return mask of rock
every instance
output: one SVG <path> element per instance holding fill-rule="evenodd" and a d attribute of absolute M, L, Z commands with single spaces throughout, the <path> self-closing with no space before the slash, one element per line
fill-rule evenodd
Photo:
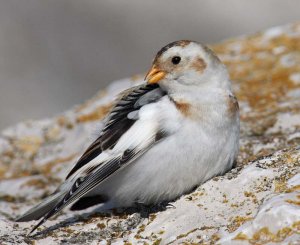
<path fill-rule="evenodd" d="M 241 127 L 240 152 L 236 168 L 224 175 L 215 178 L 198 187 L 195 191 L 176 200 L 170 206 L 158 207 L 148 210 L 126 209 L 103 213 L 93 212 L 94 208 L 79 212 L 64 210 L 62 214 L 47 222 L 43 227 L 53 227 L 33 238 L 25 237 L 35 222 L 16 223 L 12 220 L 53 191 L 64 178 L 76 160 L 95 137 L 102 127 L 101 120 L 109 109 L 116 94 L 122 90 L 142 81 L 142 76 L 114 82 L 106 89 L 87 102 L 51 119 L 24 122 L 3 131 L 0 138 L 0 234 L 1 244 L 71 244 L 106 244 L 112 242 L 118 244 L 180 244 L 184 243 L 225 244 L 257 244 L 300 241 L 300 116 L 300 22 L 286 26 L 276 27 L 254 35 L 236 38 L 211 46 L 229 69 L 233 82 L 233 88 L 240 102 L 241 118 Z"/>

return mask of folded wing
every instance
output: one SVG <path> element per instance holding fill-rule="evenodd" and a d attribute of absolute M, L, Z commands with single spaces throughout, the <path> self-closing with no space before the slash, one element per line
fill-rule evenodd
<path fill-rule="evenodd" d="M 56 193 L 55 200 L 48 201 L 46 212 L 41 217 L 43 204 L 38 205 L 36 211 L 38 215 L 34 217 L 34 208 L 17 220 L 22 221 L 28 220 L 27 213 L 30 213 L 30 217 L 36 219 L 43 217 L 41 221 L 34 227 L 31 233 L 48 219 L 60 211 L 66 206 L 79 199 L 92 190 L 104 180 L 129 164 L 145 152 L 155 143 L 162 138 L 162 134 L 161 130 L 156 122 L 151 120 L 144 120 L 139 118 L 139 110 L 144 106 L 157 101 L 165 95 L 163 91 L 156 85 L 143 85 L 134 88 L 122 94 L 120 99 L 113 108 L 106 120 L 106 123 L 99 137 L 86 151 L 68 175 L 59 197 Z"/>
<path fill-rule="evenodd" d="M 111 111 L 106 119 L 106 123 L 100 135 L 88 148 L 68 175 L 67 179 L 79 169 L 86 164 L 99 155 L 104 150 L 113 148 L 123 134 L 135 123 L 138 118 L 135 118 L 133 115 L 138 112 L 141 107 L 147 104 L 155 102 L 166 94 L 161 90 L 157 84 L 144 84 L 130 89 L 125 91 L 121 94 L 119 99 Z"/>

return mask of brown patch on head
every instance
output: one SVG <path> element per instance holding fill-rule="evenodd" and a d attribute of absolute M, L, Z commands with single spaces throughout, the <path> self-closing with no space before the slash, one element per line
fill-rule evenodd
<path fill-rule="evenodd" d="M 192 42 L 193 41 L 187 40 L 181 40 L 177 41 L 170 43 L 162 48 L 157 54 L 154 60 L 154 64 L 160 56 L 169 49 L 175 46 L 185 47 L 186 46 Z"/>
<path fill-rule="evenodd" d="M 232 117 L 236 115 L 238 113 L 239 109 L 239 105 L 236 97 L 232 95 L 229 95 L 228 101 L 227 104 L 228 102 L 228 107 L 229 115 Z"/>
<path fill-rule="evenodd" d="M 197 58 L 192 64 L 191 67 L 195 69 L 195 70 L 199 72 L 203 72 L 207 66 L 206 62 L 201 58 Z"/>

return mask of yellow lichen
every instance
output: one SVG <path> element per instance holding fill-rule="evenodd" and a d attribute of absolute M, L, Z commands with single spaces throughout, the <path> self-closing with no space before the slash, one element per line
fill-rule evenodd
<path fill-rule="evenodd" d="M 245 197 L 247 197 L 251 198 L 253 203 L 257 204 L 258 202 L 257 198 L 253 192 L 249 192 L 245 191 L 244 193 Z"/>
<path fill-rule="evenodd" d="M 275 38 L 271 38 L 267 42 L 262 34 L 258 34 L 242 39 L 234 39 L 212 46 L 212 47 L 221 58 L 224 57 L 223 61 L 229 69 L 230 75 L 235 84 L 240 86 L 236 93 L 238 100 L 245 102 L 251 107 L 251 113 L 243 114 L 241 116 L 242 121 L 252 122 L 250 124 L 254 133 L 261 135 L 269 128 L 273 126 L 276 121 L 276 114 L 284 108 L 279 108 L 279 104 L 284 101 L 289 91 L 300 87 L 300 84 L 293 83 L 290 79 L 290 74 L 300 71 L 299 63 L 300 61 L 300 52 L 296 51 L 300 48 L 299 38 L 283 34 Z M 290 66 L 283 65 L 281 61 L 286 55 L 291 55 L 294 61 Z M 284 51 L 279 53 L 274 54 L 273 49 L 284 46 Z M 238 45 L 238 51 L 231 48 Z M 285 108 L 284 110 L 290 111 L 290 108 Z"/>
<path fill-rule="evenodd" d="M 44 135 L 46 141 L 51 141 L 58 140 L 61 132 L 60 127 L 57 125 L 55 125 L 47 129 Z"/>
<path fill-rule="evenodd" d="M 252 220 L 252 217 L 247 217 L 238 216 L 234 217 L 231 221 L 231 222 L 227 227 L 229 232 L 234 232 L 236 230 L 243 224 L 247 221 Z"/>
<path fill-rule="evenodd" d="M 224 198 L 222 202 L 223 203 L 228 203 L 228 200 L 226 194 L 223 194 L 223 198 Z"/>
<path fill-rule="evenodd" d="M 99 223 L 98 222 L 97 227 L 101 229 L 101 230 L 105 228 L 107 226 L 103 223 Z"/>
<path fill-rule="evenodd" d="M 276 179 L 274 184 L 275 186 L 275 192 L 280 193 L 284 192 L 288 189 L 287 184 L 287 182 L 286 181 L 282 181 L 281 179 L 281 181 L 277 180 L 276 182 Z"/>
<path fill-rule="evenodd" d="M 288 193 L 296 191 L 300 191 L 300 185 L 296 185 L 292 187 L 286 189 L 287 194 Z"/>
<path fill-rule="evenodd" d="M 246 236 L 244 233 L 240 232 L 235 236 L 236 237 L 232 239 L 235 240 L 248 240 L 247 234 Z"/>
<path fill-rule="evenodd" d="M 67 117 L 63 116 L 59 116 L 57 119 L 57 123 L 60 127 L 64 127 L 68 129 L 71 129 L 75 126 L 73 124 Z"/>
<path fill-rule="evenodd" d="M 159 245 L 160 244 L 162 239 L 158 239 L 154 241 L 153 244 L 154 245 Z"/>
<path fill-rule="evenodd" d="M 79 123 L 83 123 L 97 120 L 101 120 L 110 110 L 112 106 L 111 104 L 107 105 L 103 105 L 98 107 L 91 112 L 87 114 L 82 114 L 77 116 L 76 121 Z"/>
<path fill-rule="evenodd" d="M 42 138 L 38 136 L 33 135 L 31 136 L 25 136 L 16 140 L 14 143 L 14 144 L 18 150 L 26 154 L 31 157 L 35 155 L 37 153 L 43 142 Z"/>
<path fill-rule="evenodd" d="M 72 154 L 72 155 L 65 157 L 62 158 L 58 158 L 54 160 L 50 161 L 42 166 L 39 170 L 41 172 L 45 175 L 50 175 L 52 171 L 53 168 L 58 165 L 64 163 L 71 161 L 76 155 L 77 154 Z"/>
<path fill-rule="evenodd" d="M 290 199 L 286 200 L 287 203 L 300 206 L 300 200 L 293 200 Z M 299 195 L 298 194 L 297 198 L 300 199 Z"/>
<path fill-rule="evenodd" d="M 296 222 L 294 222 L 291 226 L 280 229 L 275 233 L 271 232 L 268 227 L 263 227 L 257 231 L 250 237 L 243 233 L 242 232 L 238 233 L 234 240 L 246 240 L 251 244 L 266 244 L 272 242 L 278 243 L 282 242 L 288 237 L 296 233 L 300 235 L 300 221 Z"/>
<path fill-rule="evenodd" d="M 33 186 L 38 189 L 44 189 L 47 185 L 48 184 L 45 180 L 41 179 L 31 179 L 21 185 L 21 187 L 32 186 Z"/>
<path fill-rule="evenodd" d="M 192 233 L 193 233 L 198 230 L 201 230 L 198 228 L 194 228 L 196 229 L 193 229 L 186 233 L 178 235 L 176 238 L 178 240 L 182 238 L 186 237 Z"/>

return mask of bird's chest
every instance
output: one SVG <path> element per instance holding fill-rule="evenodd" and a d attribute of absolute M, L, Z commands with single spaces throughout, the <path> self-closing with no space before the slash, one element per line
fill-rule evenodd
<path fill-rule="evenodd" d="M 179 115 L 177 119 L 181 121 L 183 127 L 185 124 L 190 125 L 194 125 L 194 128 L 204 128 L 208 131 L 224 130 L 226 127 L 230 127 L 231 125 L 236 123 L 238 116 L 238 104 L 235 97 L 231 95 L 226 90 L 221 92 L 208 94 L 201 94 L 198 96 L 193 96 L 189 97 L 185 96 L 185 98 L 179 97 L 175 97 L 171 98 L 171 102 L 172 101 Z"/>

